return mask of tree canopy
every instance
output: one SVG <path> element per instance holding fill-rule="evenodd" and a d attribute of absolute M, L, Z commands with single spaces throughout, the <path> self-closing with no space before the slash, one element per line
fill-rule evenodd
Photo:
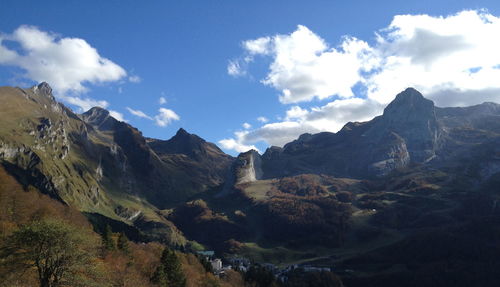
<path fill-rule="evenodd" d="M 35 268 L 37 272 L 40 287 L 67 286 L 78 286 L 85 283 L 82 277 L 93 269 L 92 259 L 93 255 L 92 249 L 95 248 L 95 243 L 92 237 L 61 220 L 50 219 L 38 220 L 24 225 L 7 238 L 3 248 L 1 250 L 1 258 L 4 258 L 2 263 L 14 272 L 31 268 Z"/>
<path fill-rule="evenodd" d="M 174 251 L 167 247 L 165 247 L 160 260 L 160 264 L 156 270 L 153 276 L 152 281 L 162 287 L 166 286 L 173 287 L 182 287 L 186 286 L 186 279 L 184 274 L 181 268 L 181 264 L 177 256 Z"/>

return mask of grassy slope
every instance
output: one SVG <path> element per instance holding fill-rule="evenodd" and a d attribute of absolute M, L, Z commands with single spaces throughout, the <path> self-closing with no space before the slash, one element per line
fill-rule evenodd
<path fill-rule="evenodd" d="M 99 179 L 96 173 L 99 164 L 99 160 L 95 154 L 112 149 L 112 139 L 110 135 L 95 132 L 78 118 L 69 110 L 62 112 L 65 108 L 46 95 L 37 94 L 32 90 L 7 87 L 0 87 L 0 117 L 2 121 L 0 128 L 0 141 L 4 146 L 12 148 L 23 147 L 35 154 L 40 160 L 34 167 L 52 183 L 57 191 L 57 195 L 65 202 L 84 212 L 101 214 L 112 219 L 122 221 L 129 225 L 134 223 L 116 213 L 118 207 L 122 210 L 129 210 L 132 214 L 139 210 L 143 220 L 157 222 L 172 229 L 172 235 L 177 241 L 184 242 L 182 236 L 176 235 L 176 228 L 163 217 L 158 215 L 158 209 L 140 197 L 124 192 L 117 186 L 109 181 Z M 20 152 L 14 157 L 4 160 L 28 170 L 28 165 L 33 164 L 30 154 Z M 41 125 L 41 119 L 50 119 L 50 127 L 44 129 Z M 65 147 L 69 147 L 69 152 L 63 157 Z M 111 175 L 115 171 L 107 170 Z M 24 172 L 18 169 L 19 174 Z"/>

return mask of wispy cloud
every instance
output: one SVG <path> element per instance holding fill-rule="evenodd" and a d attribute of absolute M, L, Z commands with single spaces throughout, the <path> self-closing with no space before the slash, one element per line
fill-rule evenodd
<path fill-rule="evenodd" d="M 65 96 L 63 95 L 59 97 L 61 98 L 65 101 L 73 105 L 80 107 L 81 111 L 86 111 L 92 108 L 93 107 L 97 107 L 106 108 L 110 105 L 107 101 L 101 100 L 97 100 L 89 98 L 78 97 L 74 96 Z"/>
<path fill-rule="evenodd" d="M 116 119 L 120 121 L 127 122 L 124 117 L 123 114 L 117 111 L 113 110 L 109 110 L 110 115 Z"/>
<path fill-rule="evenodd" d="M 269 121 L 266 117 L 262 116 L 261 116 L 257 118 L 258 121 L 262 123 L 267 123 Z"/>
<path fill-rule="evenodd" d="M 140 83 L 142 80 L 139 76 L 135 75 L 131 75 L 133 76 L 129 76 L 129 78 L 128 78 L 130 82 L 135 83 Z"/>
<path fill-rule="evenodd" d="M 129 107 L 126 107 L 127 110 L 133 115 L 138 117 L 143 118 L 150 120 L 153 120 L 153 118 L 147 115 L 147 114 L 140 110 L 136 110 Z"/>
<path fill-rule="evenodd" d="M 239 77 L 243 76 L 247 74 L 246 69 L 246 67 L 244 67 L 241 61 L 237 59 L 232 59 L 234 60 L 229 60 L 227 68 L 227 73 L 231 76 L 235 77 Z"/>

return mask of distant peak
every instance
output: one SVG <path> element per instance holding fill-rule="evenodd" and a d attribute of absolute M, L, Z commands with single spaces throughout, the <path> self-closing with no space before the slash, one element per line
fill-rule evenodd
<path fill-rule="evenodd" d="M 109 114 L 109 111 L 103 108 L 99 107 L 93 107 L 86 112 L 81 115 L 81 118 L 86 122 L 94 126 L 98 127 L 98 129 L 103 130 L 111 130 L 118 121 Z"/>
<path fill-rule="evenodd" d="M 33 87 L 33 90 L 38 93 L 50 96 L 52 96 L 52 89 L 48 83 L 46 82 L 41 82 L 41 83 Z"/>
<path fill-rule="evenodd" d="M 181 128 L 178 128 L 180 129 L 176 132 L 176 136 L 183 136 L 190 135 L 190 133 L 188 133 L 185 129 Z"/>
<path fill-rule="evenodd" d="M 101 115 L 109 115 L 109 111 L 101 107 L 96 107 L 98 106 L 94 107 L 93 107 L 83 114 Z"/>
<path fill-rule="evenodd" d="M 181 142 L 185 144 L 191 144 L 199 142 L 199 143 L 204 142 L 204 140 L 196 135 L 188 132 L 185 129 L 181 128 L 176 132 L 176 133 L 170 140 L 172 141 Z"/>
<path fill-rule="evenodd" d="M 393 114 L 397 114 L 418 112 L 422 112 L 426 110 L 434 110 L 434 103 L 430 100 L 426 99 L 420 92 L 415 89 L 410 87 L 405 90 L 397 95 L 395 99 L 384 109 L 384 115 Z"/>
<path fill-rule="evenodd" d="M 405 99 L 425 99 L 421 93 L 419 91 L 412 87 L 409 87 L 397 95 L 396 98 Z"/>

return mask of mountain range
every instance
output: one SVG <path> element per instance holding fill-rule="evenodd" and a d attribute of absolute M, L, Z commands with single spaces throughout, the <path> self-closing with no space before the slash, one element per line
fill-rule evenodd
<path fill-rule="evenodd" d="M 125 229 L 137 240 L 155 240 L 180 245 L 200 243 L 221 253 L 234 253 L 260 261 L 280 263 L 303 262 L 336 267 L 350 286 L 380 286 L 420 274 L 426 279 L 448 271 L 452 277 L 469 268 L 480 268 L 489 257 L 477 255 L 487 252 L 500 255 L 498 228 L 488 225 L 500 221 L 500 210 L 497 205 L 500 176 L 500 104 L 488 103 L 467 107 L 437 107 L 416 90 L 409 88 L 397 95 L 380 116 L 366 122 L 349 122 L 337 133 L 304 134 L 282 147 L 270 147 L 262 155 L 252 150 L 233 157 L 224 153 L 217 146 L 181 128 L 170 140 L 148 138 L 130 124 L 116 120 L 107 110 L 96 107 L 80 115 L 56 101 L 48 84 L 42 83 L 31 88 L 0 87 L 0 166 L 25 187 L 31 187 L 81 211 L 95 224 L 110 223 L 114 229 Z M 458 267 L 433 254 L 438 250 L 453 252 L 471 245 L 480 246 L 469 252 L 459 252 Z M 483 270 L 485 286 L 492 280 L 487 270 Z M 421 248 L 421 254 L 415 254 L 413 246 Z M 348 270 L 361 270 L 355 276 Z"/>

